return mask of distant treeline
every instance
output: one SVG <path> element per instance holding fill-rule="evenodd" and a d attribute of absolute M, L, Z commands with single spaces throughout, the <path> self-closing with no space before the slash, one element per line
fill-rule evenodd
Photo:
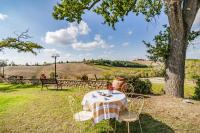
<path fill-rule="evenodd" d="M 129 61 L 120 61 L 116 60 L 114 61 L 102 59 L 97 59 L 99 60 L 91 60 L 83 61 L 87 64 L 101 65 L 106 66 L 119 67 L 123 67 L 138 68 L 144 68 L 148 67 L 147 65 L 143 65 L 143 64 L 136 63 Z"/>
<path fill-rule="evenodd" d="M 186 61 L 189 61 L 200 62 L 200 59 L 186 59 Z"/>

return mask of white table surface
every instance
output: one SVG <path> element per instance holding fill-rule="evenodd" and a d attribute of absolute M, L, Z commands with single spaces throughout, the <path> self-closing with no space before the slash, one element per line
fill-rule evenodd
<path fill-rule="evenodd" d="M 109 103 L 109 102 L 122 101 L 124 103 L 128 102 L 127 101 L 125 94 L 119 91 L 115 90 L 114 89 L 112 94 L 111 95 L 113 96 L 109 97 L 103 96 L 98 93 L 98 92 L 102 92 L 107 94 L 110 92 L 107 90 L 94 90 L 96 91 L 92 91 L 86 94 L 83 99 L 82 101 L 82 105 L 84 106 L 87 105 L 91 105 L 98 102 Z"/>

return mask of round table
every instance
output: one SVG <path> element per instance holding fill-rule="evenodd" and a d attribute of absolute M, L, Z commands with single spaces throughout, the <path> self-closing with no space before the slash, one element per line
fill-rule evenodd
<path fill-rule="evenodd" d="M 118 120 L 119 114 L 120 112 L 125 110 L 127 107 L 127 99 L 124 93 L 123 93 L 119 91 L 115 90 L 111 93 L 107 90 L 95 90 L 97 91 L 92 91 L 86 94 L 83 99 L 82 102 L 83 108 L 84 110 L 88 110 L 92 112 L 93 114 L 93 119 L 94 123 L 97 123 L 101 121 L 106 119 L 115 118 Z M 110 96 L 104 96 L 101 94 L 110 94 Z"/>

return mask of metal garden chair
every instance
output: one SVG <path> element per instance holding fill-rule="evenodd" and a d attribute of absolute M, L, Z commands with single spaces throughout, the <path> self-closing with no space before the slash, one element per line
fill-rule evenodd
<path fill-rule="evenodd" d="M 85 123 L 80 123 L 82 122 L 84 122 L 92 119 L 93 115 L 92 116 L 92 112 L 88 111 L 82 111 L 78 112 L 78 110 L 77 106 L 74 105 L 76 105 L 76 101 L 74 97 L 70 96 L 69 95 L 68 100 L 69 104 L 71 113 L 73 114 L 73 118 L 76 122 L 81 122 L 78 124 L 80 124 L 80 131 L 79 129 L 80 133 L 83 132 L 83 124 Z"/>
<path fill-rule="evenodd" d="M 142 129 L 140 119 L 140 115 L 142 111 L 144 104 L 144 97 L 140 96 L 135 99 L 137 100 L 134 100 L 132 99 L 129 104 L 128 110 L 121 113 L 120 112 L 119 121 L 123 121 L 127 123 L 128 127 L 128 133 L 130 133 L 130 122 L 133 122 L 138 121 L 139 123 L 141 133 L 142 133 Z M 115 131 L 116 129 L 116 121 L 115 123 Z M 136 110 L 136 111 L 134 110 L 135 108 Z"/>

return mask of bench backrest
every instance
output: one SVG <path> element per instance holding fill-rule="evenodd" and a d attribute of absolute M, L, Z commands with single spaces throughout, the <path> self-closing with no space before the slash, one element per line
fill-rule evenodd
<path fill-rule="evenodd" d="M 58 84 L 58 83 L 57 79 L 40 79 L 43 85 L 44 84 Z"/>

